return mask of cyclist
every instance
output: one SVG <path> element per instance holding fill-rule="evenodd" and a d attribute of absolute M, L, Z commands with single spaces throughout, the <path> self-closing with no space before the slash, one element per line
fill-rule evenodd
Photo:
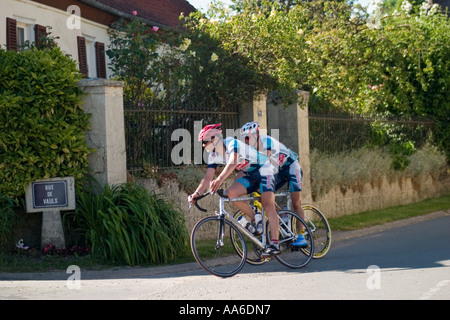
<path fill-rule="evenodd" d="M 298 155 L 274 138 L 267 135 L 260 135 L 258 122 L 247 122 L 241 129 L 241 136 L 245 143 L 255 148 L 258 152 L 262 152 L 270 157 L 270 160 L 274 165 L 279 167 L 276 184 L 276 189 L 280 188 L 284 183 L 288 182 L 290 192 L 294 211 L 305 221 L 305 215 L 302 206 L 301 198 L 302 184 L 302 170 L 298 160 Z M 293 246 L 302 247 L 307 246 L 307 242 L 304 237 L 304 233 L 301 231 L 293 245 Z M 256 191 L 256 186 L 255 188 L 251 191 Z"/>
<path fill-rule="evenodd" d="M 257 150 L 239 140 L 229 137 L 222 139 L 222 133 L 221 124 L 212 124 L 204 127 L 199 133 L 198 140 L 203 142 L 203 146 L 209 154 L 207 171 L 193 194 L 189 196 L 189 201 L 194 205 L 195 199 L 208 189 L 212 192 L 216 192 L 228 176 L 235 170 L 239 170 L 245 173 L 245 176 L 234 182 L 227 190 L 227 196 L 231 199 L 239 197 L 248 193 L 247 188 L 252 186 L 256 181 L 261 189 L 262 196 L 261 200 L 269 219 L 269 225 L 271 229 L 273 238 L 278 241 L 279 229 L 278 217 L 277 217 L 274 199 L 275 181 L 275 173 L 276 168 L 271 164 L 267 156 L 256 151 Z M 233 202 L 234 205 L 252 218 L 254 213 L 250 206 L 244 202 Z M 276 243 L 271 243 L 264 252 L 264 255 L 273 255 L 281 253 Z M 216 179 L 213 179 L 218 165 L 225 165 L 223 170 Z"/>

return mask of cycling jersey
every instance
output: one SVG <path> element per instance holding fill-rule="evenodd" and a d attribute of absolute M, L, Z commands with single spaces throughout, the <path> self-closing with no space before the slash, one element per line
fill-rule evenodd
<path fill-rule="evenodd" d="M 271 155 L 270 156 L 272 163 L 277 163 L 281 167 L 286 165 L 287 166 L 291 164 L 298 159 L 298 155 L 288 148 L 283 144 L 274 138 L 267 135 L 261 135 L 260 138 L 264 152 L 271 151 Z"/>
<path fill-rule="evenodd" d="M 245 172 L 251 172 L 261 167 L 268 161 L 268 157 L 266 155 L 259 152 L 255 149 L 239 140 L 235 139 L 231 137 L 223 138 L 223 142 L 225 146 L 225 153 L 223 156 L 218 153 L 214 151 L 210 152 L 208 159 L 208 168 L 217 168 L 218 165 L 226 165 L 228 161 L 230 156 L 235 152 L 238 156 L 237 162 L 238 162 L 236 169 Z"/>

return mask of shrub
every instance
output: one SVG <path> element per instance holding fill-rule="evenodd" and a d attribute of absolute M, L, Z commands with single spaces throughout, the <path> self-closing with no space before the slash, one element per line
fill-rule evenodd
<path fill-rule="evenodd" d="M 61 176 L 73 176 L 79 179 L 87 170 L 87 154 L 91 151 L 86 143 L 85 133 L 89 128 L 89 116 L 83 112 L 81 102 L 82 91 L 76 85 L 81 76 L 74 61 L 62 53 L 60 49 L 56 48 L 40 50 L 34 48 L 17 52 L 0 50 L 0 192 L 9 197 L 16 198 L 23 195 L 27 184 L 38 179 L 50 178 Z"/>
<path fill-rule="evenodd" d="M 77 210 L 69 216 L 77 229 L 85 237 L 86 245 L 91 246 L 91 255 L 112 263 L 132 265 L 142 264 L 163 263 L 175 258 L 186 251 L 187 239 L 187 231 L 184 220 L 184 216 L 176 211 L 173 206 L 154 194 L 149 193 L 141 186 L 129 183 L 116 186 L 106 185 L 102 188 L 97 188 L 91 182 L 85 189 L 77 191 Z"/>
<path fill-rule="evenodd" d="M 5 196 L 0 192 L 0 251 L 7 249 L 8 245 L 8 237 L 16 222 L 17 216 L 15 210 L 15 205 L 14 201 L 10 198 Z"/>

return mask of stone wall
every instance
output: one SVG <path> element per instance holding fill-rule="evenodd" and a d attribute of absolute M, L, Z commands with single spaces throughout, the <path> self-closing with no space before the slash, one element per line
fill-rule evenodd
<path fill-rule="evenodd" d="M 214 215 L 215 210 L 218 210 L 219 195 L 214 195 L 203 198 L 199 204 L 203 208 L 209 210 L 206 213 L 202 212 L 193 206 L 189 208 L 188 198 L 189 194 L 180 187 L 179 183 L 175 180 L 165 180 L 162 185 L 158 185 L 158 180 L 153 178 L 149 179 L 140 178 L 135 182 L 149 191 L 159 195 L 164 199 L 172 203 L 178 211 L 184 214 L 187 227 L 190 232 L 198 220 L 207 216 Z M 223 185 L 225 189 L 230 186 L 233 181 L 231 179 L 227 179 Z M 231 213 L 237 211 L 228 204 L 226 206 L 226 210 Z"/>
<path fill-rule="evenodd" d="M 361 186 L 351 189 L 343 190 L 338 186 L 333 187 L 327 194 L 313 202 L 308 202 L 321 210 L 328 218 L 335 217 L 372 210 L 385 208 L 412 203 L 427 199 L 441 196 L 449 193 L 450 189 L 450 182 L 448 179 L 438 180 L 428 177 L 423 177 L 415 179 L 407 178 L 403 178 L 392 181 L 387 177 L 373 183 L 367 183 Z M 194 207 L 190 208 L 187 201 L 188 194 L 180 188 L 179 184 L 174 180 L 167 181 L 159 187 L 156 179 L 139 179 L 137 182 L 148 190 L 161 195 L 166 199 L 173 202 L 177 209 L 185 215 L 186 223 L 189 231 L 191 231 L 196 222 L 204 216 L 213 215 L 218 203 L 218 195 L 210 196 L 202 199 L 201 206 L 209 210 L 205 213 L 201 212 Z M 227 205 L 226 209 L 231 213 L 237 211 L 231 205 Z M 231 179 L 224 186 L 230 185 Z"/>
<path fill-rule="evenodd" d="M 337 217 L 350 214 L 402 205 L 416 202 L 430 198 L 438 197 L 449 193 L 450 189 L 450 184 L 448 180 L 436 180 L 429 176 L 415 179 L 409 178 L 400 178 L 393 181 L 386 177 L 376 182 L 366 184 L 353 188 L 342 190 L 339 186 L 335 186 L 325 195 L 314 201 L 314 205 L 316 206 L 329 217 Z"/>

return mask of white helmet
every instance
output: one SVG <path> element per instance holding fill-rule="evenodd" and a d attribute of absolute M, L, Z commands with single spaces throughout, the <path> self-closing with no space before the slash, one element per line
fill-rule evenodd
<path fill-rule="evenodd" d="M 241 136 L 246 136 L 250 134 L 254 134 L 259 133 L 259 126 L 258 122 L 254 122 L 249 122 L 242 126 L 241 131 Z"/>

